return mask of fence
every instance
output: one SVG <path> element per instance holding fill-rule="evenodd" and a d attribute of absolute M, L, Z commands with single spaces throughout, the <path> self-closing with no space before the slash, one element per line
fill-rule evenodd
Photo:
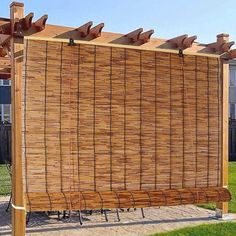
<path fill-rule="evenodd" d="M 6 166 L 5 163 L 11 163 L 11 124 L 7 123 L 0 123 L 0 169 L 0 195 L 9 195 L 11 192 L 11 181 L 9 171 L 7 168 L 7 164 Z"/>
<path fill-rule="evenodd" d="M 11 124 L 7 123 L 0 123 L 0 164 L 6 163 L 6 162 L 10 163 L 11 161 Z"/>
<path fill-rule="evenodd" d="M 236 161 L 236 119 L 234 119 L 229 121 L 229 160 L 232 161 Z"/>

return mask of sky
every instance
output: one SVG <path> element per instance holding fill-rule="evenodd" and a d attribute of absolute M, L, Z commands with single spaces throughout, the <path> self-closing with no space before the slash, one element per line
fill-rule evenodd
<path fill-rule="evenodd" d="M 34 19 L 38 18 L 44 14 L 48 14 L 49 18 L 47 23 L 54 24 L 77 27 L 91 20 L 96 24 L 101 22 L 105 23 L 104 31 L 122 33 L 124 34 L 141 27 L 145 30 L 154 29 L 155 31 L 154 37 L 169 39 L 183 34 L 194 35 L 198 36 L 197 42 L 206 43 L 214 42 L 218 33 L 229 33 L 231 40 L 236 40 L 236 0 L 226 0 L 222 1 L 216 0 L 129 0 L 41 0 L 21 0 L 25 5 L 25 13 L 34 12 L 35 16 Z M 0 17 L 9 17 L 9 6 L 12 1 L 6 0 L 0 0 Z"/>

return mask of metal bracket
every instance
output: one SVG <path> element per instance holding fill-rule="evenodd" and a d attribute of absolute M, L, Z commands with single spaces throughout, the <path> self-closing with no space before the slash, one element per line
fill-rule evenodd
<path fill-rule="evenodd" d="M 75 46 L 76 45 L 73 38 L 70 38 L 69 41 L 68 46 Z"/>
<path fill-rule="evenodd" d="M 184 57 L 184 54 L 182 49 L 179 49 L 179 57 Z"/>

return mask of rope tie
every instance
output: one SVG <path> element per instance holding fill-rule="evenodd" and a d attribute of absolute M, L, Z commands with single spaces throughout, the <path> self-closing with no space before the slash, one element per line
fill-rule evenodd
<path fill-rule="evenodd" d="M 116 191 L 113 191 L 115 194 L 118 201 L 118 208 L 122 208 L 120 206 L 120 200 L 118 195 Z"/>
<path fill-rule="evenodd" d="M 12 208 L 14 208 L 16 210 L 21 210 L 26 211 L 26 208 L 22 206 L 17 206 L 12 203 L 11 204 Z"/>
<path fill-rule="evenodd" d="M 136 203 L 135 205 L 135 199 L 132 192 L 130 191 L 128 191 L 130 194 L 131 195 L 133 204 L 133 208 L 135 208 Z"/>
<path fill-rule="evenodd" d="M 189 189 L 189 191 L 192 195 L 193 199 L 193 204 L 195 204 L 195 196 L 193 192 Z"/>
<path fill-rule="evenodd" d="M 148 191 L 145 191 L 146 195 L 147 194 L 149 201 L 149 206 L 150 208 L 152 204 L 150 195 Z"/>
<path fill-rule="evenodd" d="M 102 207 L 101 205 L 101 209 L 103 209 L 104 201 L 99 191 L 96 193 L 98 194 L 101 201 Z"/>
<path fill-rule="evenodd" d="M 84 201 L 85 207 L 85 211 L 87 209 L 87 205 L 86 198 L 84 196 L 83 192 L 81 191 L 79 195 L 79 197 L 81 200 L 80 195 L 81 194 Z M 80 209 L 81 207 L 81 202 L 80 204 Z"/>

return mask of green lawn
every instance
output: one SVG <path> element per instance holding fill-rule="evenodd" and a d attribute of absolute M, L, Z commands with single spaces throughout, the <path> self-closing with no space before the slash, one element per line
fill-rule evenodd
<path fill-rule="evenodd" d="M 230 203 L 229 204 L 229 212 L 234 213 L 236 213 L 236 162 L 230 162 L 229 165 L 229 189 L 232 195 L 232 199 Z M 216 206 L 216 205 L 212 203 L 213 204 L 206 204 L 198 205 L 204 208 L 210 209 L 214 210 Z M 236 233 L 235 234 L 236 236 Z"/>
<path fill-rule="evenodd" d="M 236 234 L 236 223 L 228 222 L 226 223 L 209 224 L 205 224 L 198 226 L 192 227 L 188 227 L 181 229 L 172 231 L 165 233 L 160 233 L 152 235 L 154 236 L 235 236 Z"/>
<path fill-rule="evenodd" d="M 236 213 L 236 162 L 230 162 L 229 165 L 229 189 L 232 195 L 232 199 L 230 203 L 229 204 L 229 212 L 234 213 Z"/>
<path fill-rule="evenodd" d="M 9 195 L 11 191 L 11 184 L 10 177 L 7 170 L 5 165 L 0 165 L 0 195 Z"/>

